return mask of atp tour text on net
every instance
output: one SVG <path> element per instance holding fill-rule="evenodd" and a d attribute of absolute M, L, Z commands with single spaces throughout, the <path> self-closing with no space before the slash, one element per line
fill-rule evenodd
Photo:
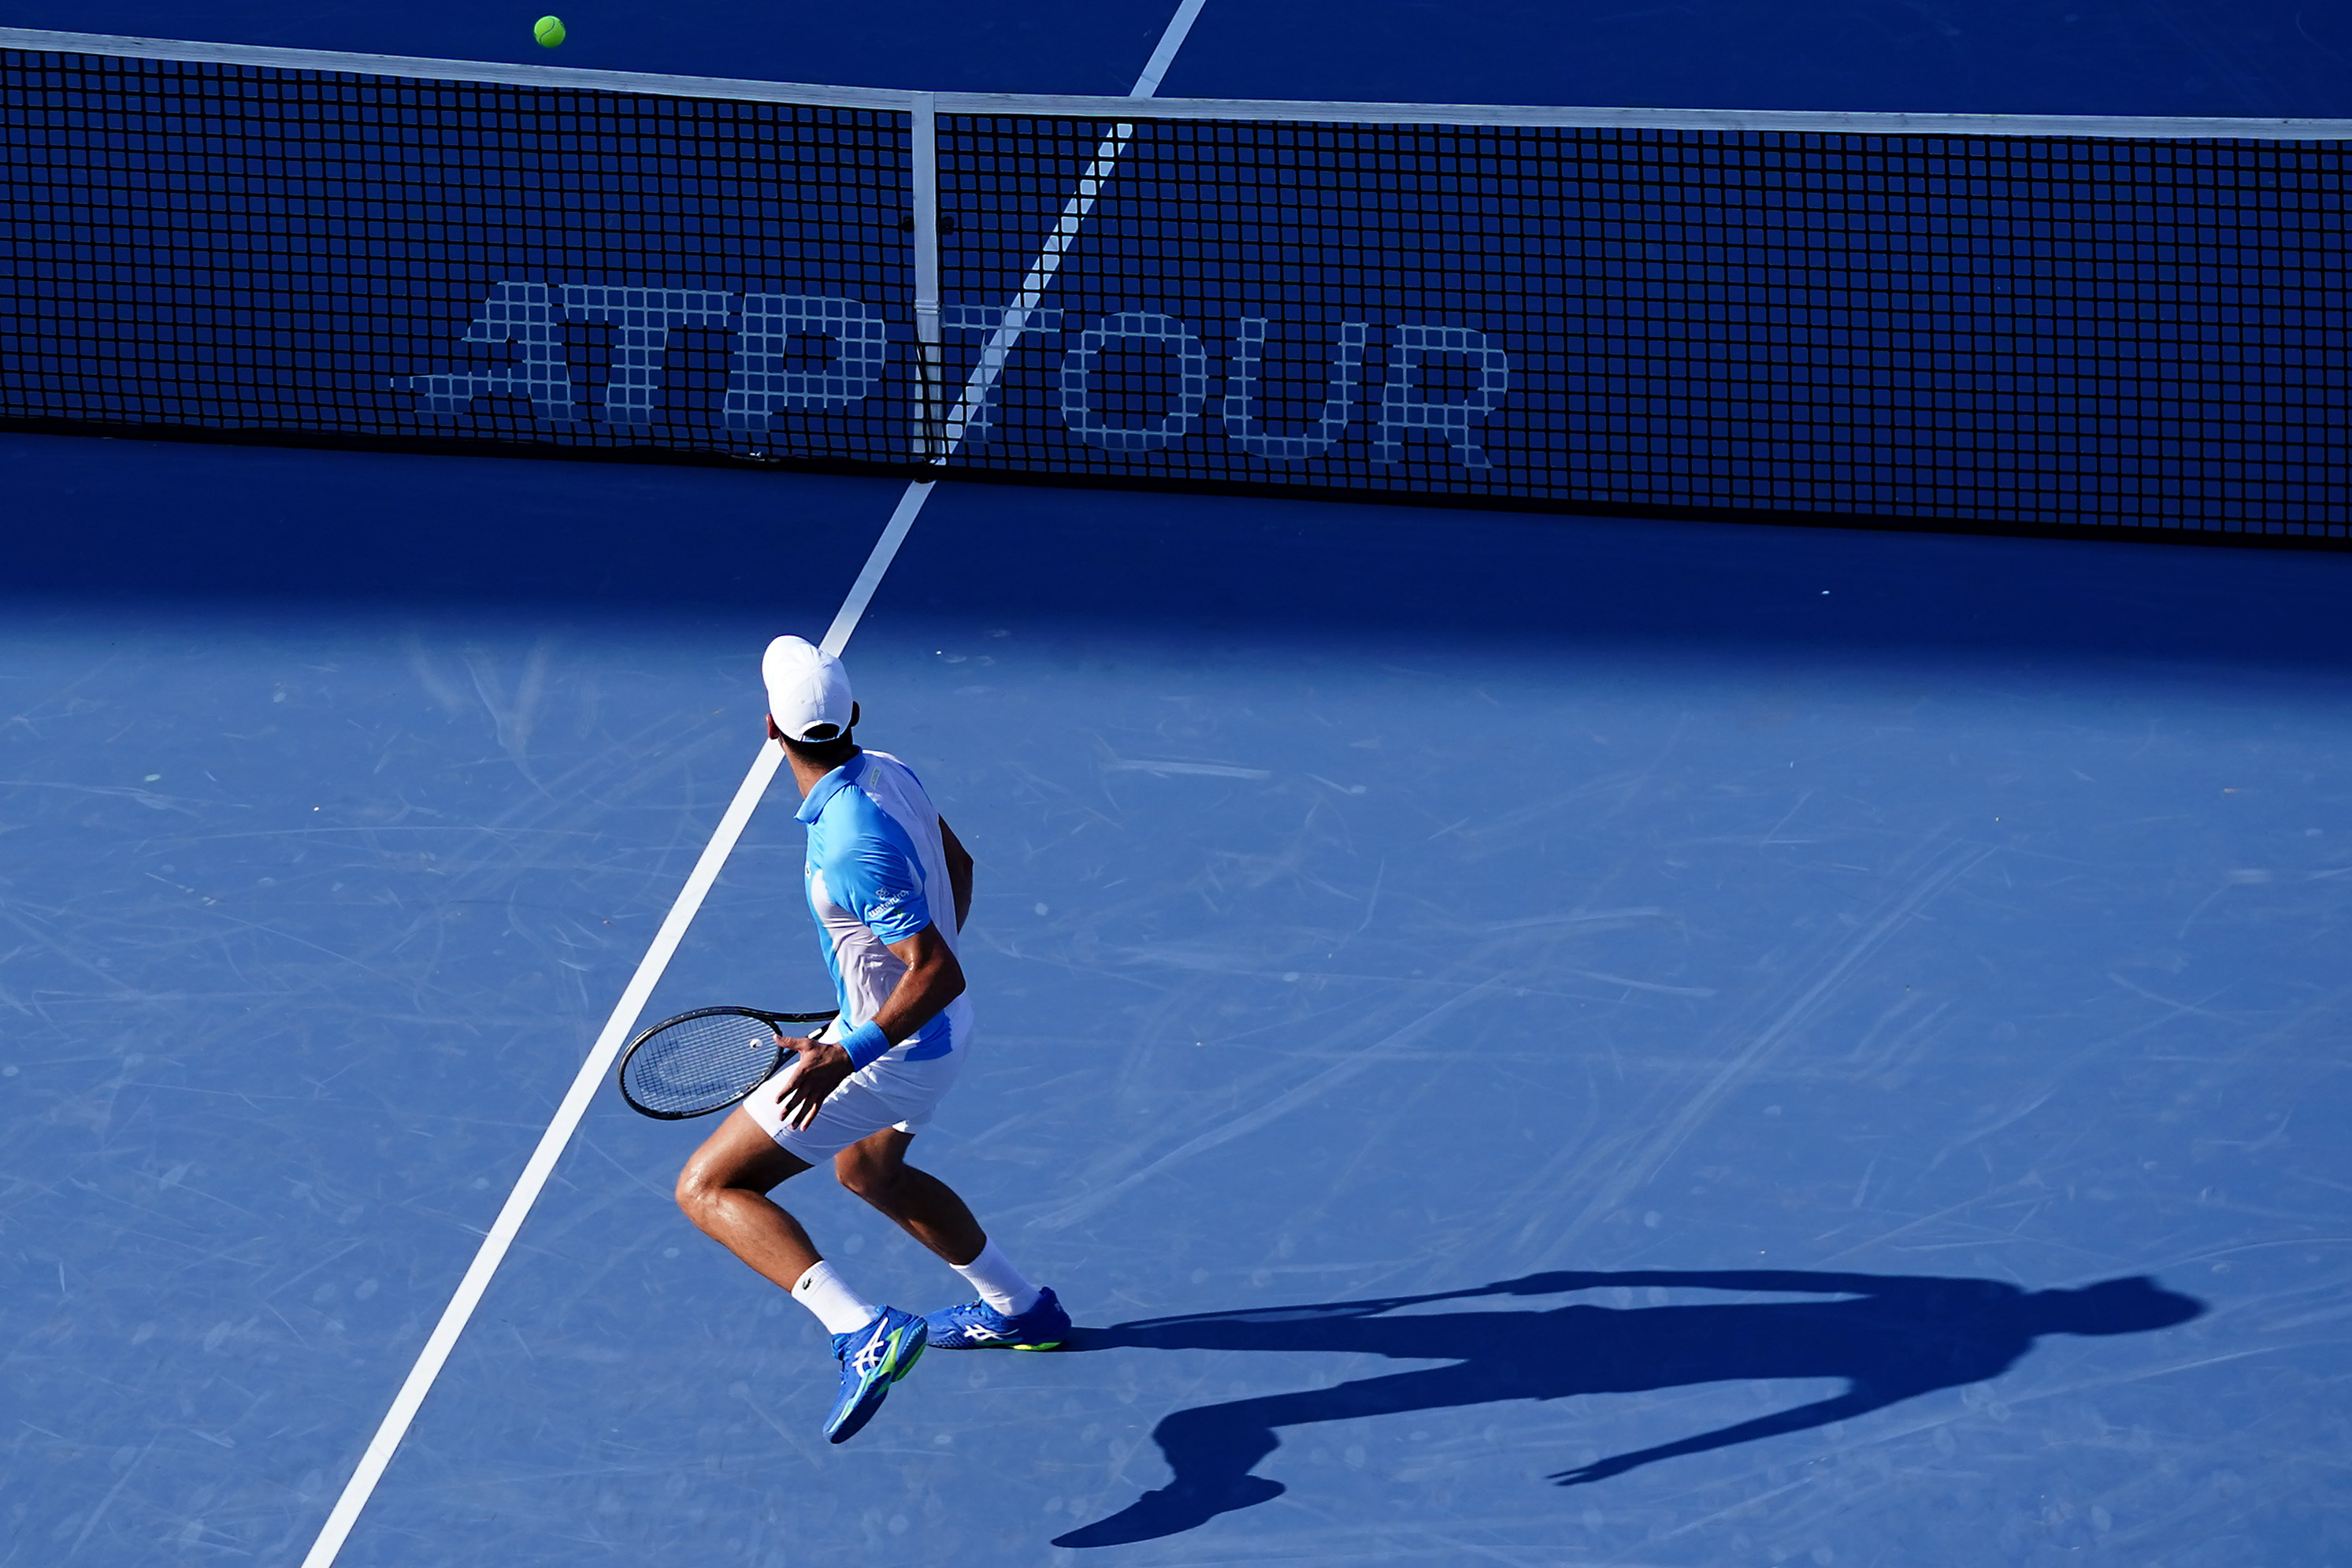
<path fill-rule="evenodd" d="M 661 401 L 663 361 L 673 331 L 723 331 L 732 338 L 721 413 L 727 429 L 763 431 L 777 413 L 844 412 L 868 398 L 884 374 L 889 338 L 881 310 L 856 298 L 504 281 L 494 284 L 461 337 L 462 343 L 505 347 L 509 358 L 387 381 L 393 390 L 415 392 L 420 416 L 461 417 L 482 397 L 529 399 L 539 420 L 570 423 L 587 417 L 567 350 L 567 325 L 612 327 L 608 378 L 593 417 L 597 423 L 650 425 Z M 1367 350 L 1378 342 L 1384 369 L 1372 410 L 1372 460 L 1397 463 L 1411 433 L 1441 439 L 1466 469 L 1491 465 L 1476 437 L 1477 423 L 1502 404 L 1513 380 L 1508 354 L 1481 330 L 1450 324 L 1339 322 L 1323 408 L 1306 429 L 1278 434 L 1263 421 L 1259 390 L 1270 321 L 1247 316 L 1236 322 L 1217 419 L 1225 436 L 1244 452 L 1275 462 L 1319 457 L 1349 432 L 1362 397 Z M 983 352 L 1008 355 L 1060 339 L 1047 403 L 1075 438 L 1115 453 L 1141 453 L 1180 443 L 1202 425 L 1212 401 L 1213 357 L 1196 329 L 1160 311 L 1127 310 L 1082 327 L 1066 326 L 1062 310 L 950 304 L 942 308 L 942 329 L 1010 343 Z M 1106 418 L 1097 387 L 1106 354 L 1139 350 L 1166 356 L 1165 406 L 1138 424 Z M 984 444 L 996 413 L 987 398 L 961 413 L 959 444 Z M 1429 372 L 1441 363 L 1451 371 L 1442 390 Z"/>

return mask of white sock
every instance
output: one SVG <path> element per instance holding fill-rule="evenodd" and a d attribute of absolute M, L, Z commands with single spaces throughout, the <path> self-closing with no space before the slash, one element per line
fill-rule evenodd
<path fill-rule="evenodd" d="M 874 1322 L 880 1314 L 880 1310 L 859 1295 L 836 1275 L 829 1262 L 820 1260 L 804 1272 L 792 1288 L 792 1296 L 817 1317 L 829 1333 L 836 1334 L 852 1333 Z"/>
<path fill-rule="evenodd" d="M 1008 1317 L 1018 1316 L 1034 1307 L 1042 1298 L 1042 1292 L 1029 1283 L 992 1242 L 989 1241 L 979 1255 L 965 1265 L 950 1266 L 977 1291 L 988 1306 Z"/>

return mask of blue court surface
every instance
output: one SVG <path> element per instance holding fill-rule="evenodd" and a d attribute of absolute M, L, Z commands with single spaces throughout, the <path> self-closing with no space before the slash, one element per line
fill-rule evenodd
<path fill-rule="evenodd" d="M 835 1370 L 814 1322 L 691 1228 L 668 1188 L 703 1125 L 653 1124 L 601 1097 L 340 1557 L 350 1565 L 658 1564 L 2323 1564 L 2352 1561 L 2344 1355 L 2352 1312 L 2347 934 L 2352 931 L 2352 559 L 2334 553 L 1596 519 L 950 483 L 935 494 L 848 651 L 871 744 L 912 763 L 981 863 L 967 954 L 982 1039 L 917 1153 L 1085 1325 L 1059 1354 L 929 1355 L 854 1444 L 820 1439 Z M 0 585 L 0 1564 L 299 1562 L 761 742 L 765 639 L 823 631 L 901 494 L 896 482 L 668 466 L 293 451 L 18 434 L 0 439 L 10 554 Z M 2352 36 L 2338 13 L 2190 5 L 1757 7 L 1304 6 L 1271 15 L 1212 0 L 1168 85 L 1192 94 L 2341 115 Z M 1118 91 L 1166 21 L 1143 8 L 768 16 L 730 44 L 718 7 L 672 7 L 625 48 L 574 16 L 579 64 L 933 86 Z M 801 833 L 778 787 L 650 1004 L 826 1005 L 799 880 Z M 510 58 L 528 16 L 20 5 L 7 24 Z M 918 1312 L 961 1299 L 961 1281 L 816 1172 L 780 1193 L 866 1291 Z"/>

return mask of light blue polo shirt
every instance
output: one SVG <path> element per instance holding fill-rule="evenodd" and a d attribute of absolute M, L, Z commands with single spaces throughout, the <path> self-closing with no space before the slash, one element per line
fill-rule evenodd
<path fill-rule="evenodd" d="M 807 829 L 806 893 L 843 1016 L 843 1030 L 869 1022 L 907 969 L 887 946 L 933 925 L 954 951 L 960 940 L 938 813 L 916 776 L 898 758 L 879 751 L 864 750 L 814 785 L 796 815 Z M 923 1061 L 945 1056 L 971 1039 L 971 1013 L 968 997 L 959 996 L 912 1036 L 877 1060 Z"/>

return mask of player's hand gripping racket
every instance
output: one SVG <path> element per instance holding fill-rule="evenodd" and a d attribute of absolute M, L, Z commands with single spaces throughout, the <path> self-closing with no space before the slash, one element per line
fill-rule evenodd
<path fill-rule="evenodd" d="M 837 1018 L 837 1012 L 776 1013 L 738 1006 L 698 1009 L 669 1019 L 640 1033 L 628 1046 L 616 1072 L 620 1092 L 633 1110 L 657 1119 L 688 1119 L 734 1106 L 776 1072 L 791 1054 L 779 1041 L 784 1025 L 811 1025 Z"/>

